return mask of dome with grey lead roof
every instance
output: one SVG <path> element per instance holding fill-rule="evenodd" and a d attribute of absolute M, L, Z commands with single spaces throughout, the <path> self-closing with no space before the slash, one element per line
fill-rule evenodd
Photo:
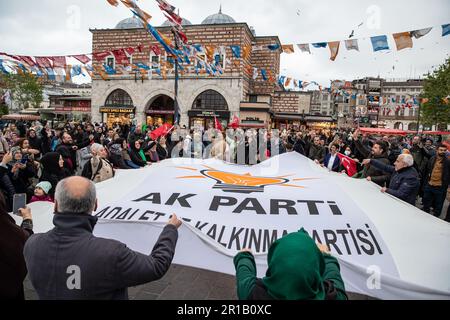
<path fill-rule="evenodd" d="M 134 16 L 129 18 L 128 18 L 121 21 L 116 25 L 115 29 L 132 29 L 143 28 L 142 22 L 137 18 Z"/>
<path fill-rule="evenodd" d="M 189 20 L 182 18 L 182 26 L 185 26 L 192 25 L 192 24 Z M 167 27 L 172 25 L 170 21 L 168 20 L 167 20 L 160 26 L 164 27 Z"/>
<path fill-rule="evenodd" d="M 208 16 L 202 23 L 203 25 L 212 24 L 227 24 L 236 23 L 236 21 L 230 16 L 222 13 L 222 8 L 220 7 L 219 13 Z"/>

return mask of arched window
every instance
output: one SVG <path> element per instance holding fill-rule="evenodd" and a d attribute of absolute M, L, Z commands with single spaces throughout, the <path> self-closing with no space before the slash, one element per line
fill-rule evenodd
<path fill-rule="evenodd" d="M 110 107 L 114 106 L 129 107 L 133 107 L 134 105 L 132 100 L 129 94 L 125 91 L 121 89 L 116 89 L 118 90 L 113 91 L 108 97 L 106 101 L 105 106 Z"/>
<path fill-rule="evenodd" d="M 224 97 L 219 93 L 213 90 L 207 90 L 200 94 L 195 100 L 193 105 L 193 109 L 198 110 L 228 110 L 228 105 Z"/>
<path fill-rule="evenodd" d="M 394 129 L 398 129 L 402 130 L 403 128 L 403 124 L 400 122 L 398 122 L 394 124 Z"/>
<path fill-rule="evenodd" d="M 417 129 L 417 123 L 410 123 L 408 126 L 408 130 L 412 131 L 416 131 Z"/>

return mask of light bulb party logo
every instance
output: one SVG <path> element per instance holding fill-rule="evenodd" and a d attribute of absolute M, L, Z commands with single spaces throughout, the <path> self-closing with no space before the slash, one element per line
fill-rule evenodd
<path fill-rule="evenodd" d="M 194 168 L 182 167 L 178 167 L 176 168 L 200 172 L 201 175 L 179 177 L 176 179 L 210 179 L 216 182 L 212 189 L 220 189 L 225 192 L 250 194 L 255 192 L 262 193 L 264 192 L 266 187 L 273 186 L 298 188 L 302 189 L 306 187 L 292 184 L 289 182 L 295 182 L 309 180 L 315 180 L 315 178 L 287 179 L 287 178 L 295 175 L 289 175 L 277 177 L 264 177 L 254 176 L 249 173 L 243 174 L 231 173 L 218 170 L 205 166 L 207 170 L 198 170 Z"/>

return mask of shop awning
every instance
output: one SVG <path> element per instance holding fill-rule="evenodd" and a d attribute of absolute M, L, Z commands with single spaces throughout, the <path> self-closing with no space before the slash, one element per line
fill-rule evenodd
<path fill-rule="evenodd" d="M 360 131 L 363 133 L 375 134 L 392 135 L 397 135 L 406 136 L 407 134 L 407 132 L 402 130 L 391 129 L 375 128 L 360 128 Z"/>
<path fill-rule="evenodd" d="M 305 121 L 310 122 L 328 122 L 332 123 L 337 121 L 336 120 L 329 116 L 306 116 L 305 119 Z"/>
<path fill-rule="evenodd" d="M 450 135 L 450 132 L 440 131 L 426 131 L 424 132 L 423 133 L 423 134 L 430 135 Z"/>
<path fill-rule="evenodd" d="M 13 114 L 9 115 L 6 115 L 1 118 L 3 120 L 11 120 L 20 121 L 18 120 L 33 121 L 40 120 L 40 116 L 36 115 L 24 114 Z"/>
<path fill-rule="evenodd" d="M 242 128 L 266 128 L 266 124 L 260 123 L 241 123 L 240 126 Z"/>
<path fill-rule="evenodd" d="M 43 109 L 39 109 L 39 113 L 42 114 L 54 114 L 55 112 L 55 108 L 41 108 Z"/>
<path fill-rule="evenodd" d="M 289 114 L 279 113 L 275 113 L 274 118 L 278 120 L 293 120 L 300 121 L 304 120 L 304 119 L 303 115 L 299 114 Z"/>

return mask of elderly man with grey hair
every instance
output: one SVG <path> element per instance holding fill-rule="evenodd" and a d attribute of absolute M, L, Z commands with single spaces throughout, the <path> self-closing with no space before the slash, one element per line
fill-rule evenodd
<path fill-rule="evenodd" d="M 168 270 L 173 258 L 178 237 L 178 229 L 181 225 L 181 221 L 173 214 L 160 236 L 149 256 L 134 252 L 118 241 L 98 238 L 93 235 L 93 231 L 98 219 L 91 214 L 97 209 L 96 191 L 93 182 L 81 177 L 70 177 L 60 182 L 56 187 L 55 200 L 55 213 L 53 221 L 55 228 L 44 234 L 37 234 L 31 237 L 27 242 L 24 249 L 24 255 L 30 279 L 40 299 L 49 300 L 124 300 L 128 299 L 128 287 L 138 286 L 162 278 Z"/>
<path fill-rule="evenodd" d="M 414 159 L 412 155 L 408 154 L 400 154 L 392 167 L 374 159 L 367 159 L 363 161 L 363 165 L 371 164 L 376 168 L 387 173 L 392 174 L 389 186 L 389 188 L 383 187 L 381 191 L 392 195 L 415 206 L 416 202 L 416 198 L 419 190 L 420 184 L 419 174 L 413 166 L 414 164 Z"/>
<path fill-rule="evenodd" d="M 114 177 L 115 173 L 113 165 L 108 159 L 108 152 L 104 146 L 100 144 L 94 143 L 91 147 L 91 151 L 92 157 L 84 166 L 81 176 L 82 176 L 96 183 L 105 181 Z"/>

